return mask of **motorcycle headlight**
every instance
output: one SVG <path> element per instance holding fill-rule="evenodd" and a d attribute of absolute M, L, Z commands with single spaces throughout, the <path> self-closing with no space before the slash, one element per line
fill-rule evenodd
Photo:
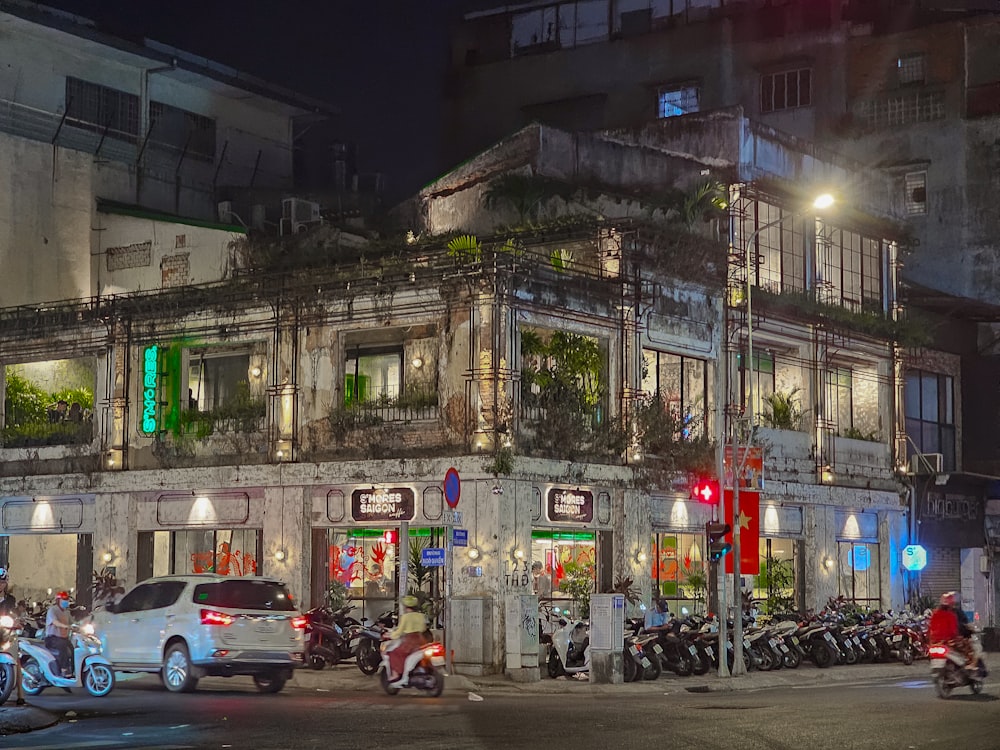
<path fill-rule="evenodd" d="M 13 628 L 14 622 L 13 618 L 9 615 L 0 616 L 0 627 L 9 629 Z"/>
<path fill-rule="evenodd" d="M 88 623 L 82 626 L 81 629 L 82 632 L 87 635 L 93 635 L 95 632 L 94 624 Z"/>

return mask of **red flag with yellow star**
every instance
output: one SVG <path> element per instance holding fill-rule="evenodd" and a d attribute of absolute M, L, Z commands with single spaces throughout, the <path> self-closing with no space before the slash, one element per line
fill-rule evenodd
<path fill-rule="evenodd" d="M 740 553 L 741 575 L 759 575 L 759 492 L 748 491 L 741 488 L 739 495 Z M 724 493 L 725 507 L 725 516 L 723 522 L 733 525 L 733 493 L 732 489 L 726 489 Z M 733 573 L 733 555 L 725 555 L 727 573 Z M 725 538 L 732 544 L 732 533 L 731 533 Z"/>

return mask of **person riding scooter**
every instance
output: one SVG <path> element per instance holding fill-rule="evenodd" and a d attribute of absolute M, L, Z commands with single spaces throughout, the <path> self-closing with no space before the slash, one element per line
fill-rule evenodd
<path fill-rule="evenodd" d="M 398 641 L 388 649 L 390 666 L 392 673 L 389 680 L 390 686 L 397 686 L 392 683 L 400 682 L 404 677 L 403 673 L 406 657 L 424 645 L 427 641 L 425 634 L 427 630 L 427 622 L 424 614 L 417 609 L 419 602 L 416 596 L 403 596 L 402 603 L 405 610 L 396 628 L 386 634 L 386 638 Z"/>
<path fill-rule="evenodd" d="M 976 659 L 968 637 L 964 637 L 960 629 L 959 620 L 955 610 L 956 597 L 955 592 L 947 592 L 941 597 L 939 606 L 933 611 L 928 627 L 928 633 L 931 644 L 946 644 L 963 654 L 967 661 L 966 668 L 976 669 Z"/>
<path fill-rule="evenodd" d="M 45 647 L 56 654 L 58 665 L 62 672 L 64 677 L 71 677 L 73 673 L 73 649 L 69 637 L 71 629 L 72 621 L 69 611 L 70 599 L 68 592 L 62 591 L 56 594 L 55 601 L 48 611 L 45 626 Z"/>

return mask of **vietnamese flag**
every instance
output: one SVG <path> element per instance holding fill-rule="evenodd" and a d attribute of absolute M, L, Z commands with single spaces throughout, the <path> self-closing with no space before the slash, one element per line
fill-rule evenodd
<path fill-rule="evenodd" d="M 739 495 L 740 511 L 739 515 L 740 533 L 740 551 L 741 575 L 759 575 L 759 492 L 745 490 L 741 488 Z M 733 493 L 732 489 L 725 489 L 724 494 L 725 515 L 723 522 L 733 525 Z M 733 558 L 732 554 L 725 555 L 727 573 L 733 573 Z M 726 535 L 726 540 L 732 543 L 733 534 Z"/>

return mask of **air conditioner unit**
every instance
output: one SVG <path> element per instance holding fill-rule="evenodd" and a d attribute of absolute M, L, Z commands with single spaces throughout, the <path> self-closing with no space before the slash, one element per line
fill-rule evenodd
<path fill-rule="evenodd" d="M 263 230 L 266 222 L 266 206 L 262 204 L 253 204 L 251 210 L 251 227 L 258 230 Z"/>
<path fill-rule="evenodd" d="M 937 453 L 915 453 L 910 458 L 910 473 L 917 475 L 939 474 L 943 472 L 943 454 Z"/>
<path fill-rule="evenodd" d="M 232 201 L 220 201 L 217 206 L 218 212 L 218 220 L 222 223 L 231 224 L 233 221 L 233 205 Z"/>

